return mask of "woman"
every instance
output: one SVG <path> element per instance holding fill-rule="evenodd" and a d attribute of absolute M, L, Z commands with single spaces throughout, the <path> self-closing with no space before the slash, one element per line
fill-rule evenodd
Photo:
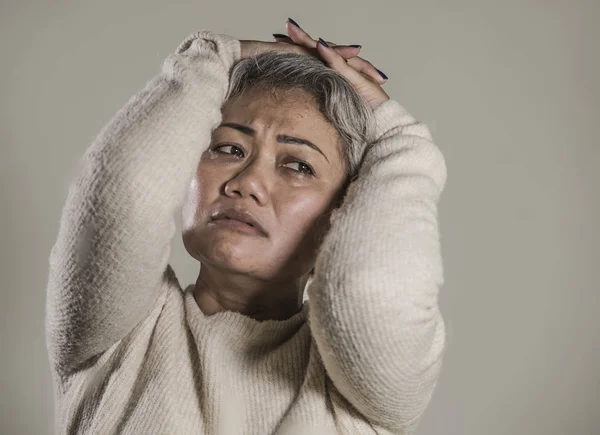
<path fill-rule="evenodd" d="M 59 433 L 211 434 L 401 434 L 413 432 L 433 392 L 442 361 L 445 332 L 436 297 L 443 280 L 436 207 L 446 181 L 446 165 L 428 130 L 380 88 L 384 80 L 373 66 L 357 55 L 360 48 L 316 42 L 290 19 L 287 36 L 273 42 L 247 41 L 205 31 L 192 33 L 164 62 L 161 73 L 146 84 L 110 121 L 83 156 L 68 195 L 57 240 L 51 252 L 47 305 L 47 340 L 56 388 Z M 182 289 L 168 263 L 176 213 L 181 207 L 184 247 L 202 264 L 197 282 Z M 301 302 L 306 284 L 309 301 Z"/>

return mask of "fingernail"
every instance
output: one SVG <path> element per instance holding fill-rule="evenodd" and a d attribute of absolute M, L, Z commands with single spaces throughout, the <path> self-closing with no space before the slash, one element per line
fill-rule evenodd
<path fill-rule="evenodd" d="M 288 38 L 288 35 L 282 34 L 274 34 L 272 35 L 276 38 Z"/>
<path fill-rule="evenodd" d="M 319 38 L 319 44 L 320 42 L 323 46 L 328 47 L 329 47 L 327 43 L 321 38 Z"/>
<path fill-rule="evenodd" d="M 301 28 L 298 23 L 291 18 L 288 18 L 288 21 L 292 24 L 298 27 L 299 28 Z"/>
<path fill-rule="evenodd" d="M 376 69 L 378 72 L 382 77 L 383 78 L 386 80 L 388 80 L 388 78 L 383 72 L 376 68 Z"/>
<path fill-rule="evenodd" d="M 350 45 L 350 47 L 357 48 L 362 48 L 362 45 Z"/>

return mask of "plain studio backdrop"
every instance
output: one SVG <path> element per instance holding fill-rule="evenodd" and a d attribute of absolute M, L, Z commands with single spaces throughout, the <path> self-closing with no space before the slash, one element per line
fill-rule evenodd
<path fill-rule="evenodd" d="M 600 193 L 600 145 L 597 132 L 600 121 L 599 1 L 389 1 L 377 0 L 295 1 L 67 1 L 55 2 L 4 0 L 0 7 L 0 211 L 0 434 L 52 434 L 53 394 L 44 336 L 45 293 L 49 253 L 57 235 L 60 214 L 74 166 L 101 128 L 160 69 L 162 61 L 193 30 L 207 29 L 245 39 L 271 40 L 271 34 L 285 32 L 284 22 L 289 15 L 314 36 L 344 44 L 363 44 L 362 55 L 390 77 L 385 89 L 417 118 L 427 123 L 447 160 L 449 179 L 439 206 L 445 276 L 440 302 L 449 333 L 445 363 L 434 396 L 419 428 L 418 435 L 600 434 L 600 348 L 597 341 L 600 324 Z M 179 235 L 173 242 L 172 263 L 183 285 L 194 281 L 199 267 L 187 256 Z"/>

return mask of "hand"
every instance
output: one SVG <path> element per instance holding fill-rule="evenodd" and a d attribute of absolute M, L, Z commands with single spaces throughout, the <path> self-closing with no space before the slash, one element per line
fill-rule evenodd
<path fill-rule="evenodd" d="M 293 52 L 298 54 L 309 55 L 320 58 L 318 51 L 316 46 L 306 47 L 295 43 L 288 36 L 279 41 L 277 37 L 275 42 L 271 42 L 254 40 L 240 40 L 241 56 L 242 59 L 258 55 L 264 52 L 271 51 Z M 337 53 L 344 58 L 351 58 L 356 56 L 360 50 L 360 46 L 346 46 L 341 45 L 333 47 Z"/>
<path fill-rule="evenodd" d="M 277 42 L 291 41 L 298 47 L 307 50 L 315 50 L 321 59 L 330 67 L 348 79 L 355 89 L 368 103 L 374 109 L 390 98 L 380 85 L 386 82 L 387 78 L 369 62 L 357 56 L 359 49 L 349 46 L 339 46 L 333 43 L 319 39 L 323 42 L 315 40 L 295 23 L 288 20 L 286 26 L 289 37 L 274 37 Z"/>

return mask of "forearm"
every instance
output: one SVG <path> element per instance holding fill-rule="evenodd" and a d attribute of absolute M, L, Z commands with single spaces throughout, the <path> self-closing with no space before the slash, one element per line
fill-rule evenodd
<path fill-rule="evenodd" d="M 357 180 L 351 185 L 343 205 L 323 245 L 317 261 L 314 282 L 308 287 L 311 327 L 326 367 L 335 385 L 347 399 L 374 423 L 392 430 L 407 429 L 421 414 L 429 400 L 439 373 L 444 345 L 444 325 L 438 306 L 438 292 L 443 282 L 443 273 L 437 215 L 437 204 L 446 182 L 446 166 L 442 154 L 432 142 L 430 133 L 424 124 L 419 123 L 395 101 L 389 100 L 376 109 L 378 139 L 367 152 Z"/>
<path fill-rule="evenodd" d="M 63 209 L 58 237 L 50 256 L 50 269 L 47 293 L 47 328 L 49 351 L 55 366 L 65 370 L 73 368 L 88 358 L 105 350 L 128 333 L 150 309 L 156 297 L 169 258 L 170 244 L 175 231 L 175 214 L 185 198 L 187 186 L 202 154 L 209 144 L 212 130 L 221 120 L 220 108 L 227 90 L 229 69 L 239 57 L 239 42 L 232 38 L 207 32 L 196 32 L 185 40 L 177 50 L 164 61 L 161 72 L 136 93 L 102 130 L 80 160 Z"/>

